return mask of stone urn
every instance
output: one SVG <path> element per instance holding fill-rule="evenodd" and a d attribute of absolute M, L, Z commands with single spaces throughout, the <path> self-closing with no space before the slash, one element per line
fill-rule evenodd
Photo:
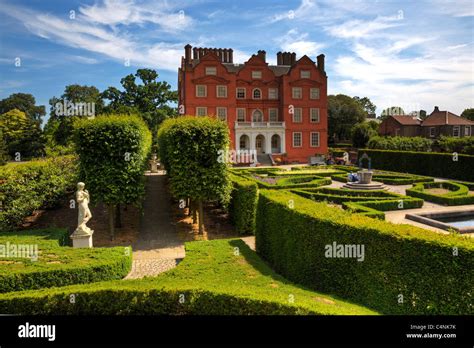
<path fill-rule="evenodd" d="M 370 184 L 372 180 L 372 178 L 373 172 L 367 170 L 357 171 L 359 179 L 358 183 L 361 184 Z"/>

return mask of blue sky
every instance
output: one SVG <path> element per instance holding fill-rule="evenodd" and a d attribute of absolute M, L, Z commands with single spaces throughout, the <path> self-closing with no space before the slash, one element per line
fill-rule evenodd
<path fill-rule="evenodd" d="M 157 70 L 161 78 L 177 88 L 177 70 L 186 43 L 196 46 L 234 48 L 234 62 L 243 62 L 260 49 L 266 50 L 268 62 L 276 64 L 276 52 L 283 50 L 296 52 L 298 57 L 305 54 L 314 60 L 317 54 L 325 53 L 330 94 L 344 93 L 353 96 L 369 96 L 377 106 L 378 114 L 383 108 L 395 105 L 401 106 L 407 111 L 425 109 L 430 113 L 435 105 L 459 114 L 466 108 L 474 106 L 474 1 L 307 0 L 289 1 L 251 0 L 229 1 L 208 0 L 168 1 L 108 0 L 83 1 L 0 0 L 0 98 L 19 92 L 32 93 L 40 104 L 47 105 L 50 97 L 62 95 L 65 85 L 76 83 L 97 86 L 101 91 L 110 86 L 120 86 L 119 79 L 141 67 L 149 67 Z M 14 66 L 19 57 L 21 66 Z"/>

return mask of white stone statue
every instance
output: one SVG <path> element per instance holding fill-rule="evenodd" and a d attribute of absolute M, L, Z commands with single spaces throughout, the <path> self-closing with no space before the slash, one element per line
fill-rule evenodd
<path fill-rule="evenodd" d="M 76 229 L 73 234 L 77 236 L 88 236 L 93 234 L 93 230 L 86 226 L 86 224 L 92 217 L 91 211 L 88 206 L 90 200 L 90 196 L 88 191 L 84 189 L 85 185 L 82 181 L 77 184 L 76 199 L 78 206 L 78 225 Z"/>

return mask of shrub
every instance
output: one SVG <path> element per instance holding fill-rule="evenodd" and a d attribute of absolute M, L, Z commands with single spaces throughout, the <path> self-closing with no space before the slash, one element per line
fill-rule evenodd
<path fill-rule="evenodd" d="M 437 153 L 379 150 L 365 149 L 359 151 L 359 157 L 365 153 L 370 157 L 372 166 L 374 168 L 392 171 L 396 171 L 428 176 L 454 179 L 468 181 L 474 181 L 474 156 L 465 155 L 459 154 L 456 161 L 452 154 Z"/>
<path fill-rule="evenodd" d="M 75 158 L 71 156 L 62 156 L 64 157 L 51 158 L 28 162 L 15 163 L 13 162 L 0 167 L 0 200 L 2 203 L 2 209 L 0 209 L 0 230 L 14 229 L 20 225 L 24 219 L 30 215 L 36 210 L 42 208 L 51 208 L 58 204 L 67 192 L 71 192 L 74 188 L 77 177 L 77 166 L 75 162 Z"/>
<path fill-rule="evenodd" d="M 372 128 L 369 124 L 365 123 L 361 123 L 354 126 L 351 131 L 351 135 L 353 146 L 357 148 L 366 147 L 367 143 L 371 137 L 376 136 L 377 132 L 377 131 Z"/>
<path fill-rule="evenodd" d="M 46 230 L 32 230 L 15 233 L 0 233 L 0 244 L 4 246 L 18 245 L 37 245 L 39 253 L 36 261 L 29 258 L 3 258 L 5 262 L 0 265 L 0 293 L 6 292 L 45 288 L 75 284 L 117 279 L 121 279 L 128 274 L 131 268 L 131 251 L 123 247 L 83 249 L 75 249 L 65 246 L 69 241 L 67 229 L 48 229 Z"/>
<path fill-rule="evenodd" d="M 413 188 L 405 190 L 408 196 L 418 197 L 430 202 L 451 206 L 456 205 L 463 205 L 474 204 L 474 194 L 469 194 L 469 188 L 461 183 L 451 182 L 434 182 L 430 183 L 422 183 L 416 184 Z M 452 191 L 444 194 L 436 194 L 424 191 L 431 188 L 442 188 Z"/>
<path fill-rule="evenodd" d="M 436 144 L 442 152 L 455 152 L 467 154 L 474 155 L 474 136 L 466 137 L 453 137 L 441 136 L 437 141 L 436 139 Z"/>
<path fill-rule="evenodd" d="M 101 201 L 108 205 L 109 219 L 109 228 L 112 238 L 114 238 L 115 208 L 117 204 L 140 204 L 144 193 L 144 177 L 143 173 L 151 146 L 151 134 L 145 122 L 137 116 L 123 115 L 113 115 L 109 116 L 100 116 L 93 119 L 82 119 L 75 124 L 74 137 L 80 160 L 80 179 L 85 182 L 86 188 L 90 191 L 92 200 Z"/>
<path fill-rule="evenodd" d="M 471 239 L 456 235 L 442 235 L 410 225 L 397 225 L 353 214 L 282 191 L 261 190 L 257 213 L 256 246 L 258 254 L 271 265 L 273 269 L 290 280 L 319 291 L 329 292 L 388 314 L 471 314 L 474 289 L 474 244 Z M 326 257 L 327 247 L 333 245 L 333 241 L 340 245 L 356 245 L 365 246 L 364 260 L 360 262 L 353 258 L 336 258 Z M 453 247 L 457 250 L 459 256 L 454 256 Z M 404 299 L 400 304 L 400 294 Z"/>
<path fill-rule="evenodd" d="M 392 137 L 386 136 L 374 136 L 368 141 L 367 146 L 370 149 L 395 150 L 400 151 L 421 151 L 426 152 L 431 150 L 432 140 L 422 137 L 406 137 L 396 136 Z"/>
<path fill-rule="evenodd" d="M 160 157 L 164 159 L 170 182 L 170 190 L 176 199 L 190 198 L 192 202 L 197 202 L 199 206 L 199 232 L 203 233 L 203 201 L 218 201 L 226 205 L 230 199 L 231 184 L 228 177 L 227 162 L 223 156 L 227 150 L 229 142 L 229 131 L 226 123 L 214 118 L 206 117 L 185 116 L 164 121 L 158 132 L 158 140 Z"/>
<path fill-rule="evenodd" d="M 122 280 L 30 291 L 0 294 L 0 313 L 37 315 L 42 314 L 97 314 L 101 315 L 148 314 L 177 315 L 189 314 L 200 315 L 306 315 L 310 314 L 329 315 L 372 315 L 377 313 L 364 307 L 343 301 L 333 297 L 296 286 L 277 274 L 266 264 L 241 240 L 214 240 L 212 241 L 192 242 L 186 244 L 186 258 L 175 268 L 157 277 L 134 280 Z M 69 299 L 71 294 L 75 294 L 75 303 L 71 304 Z M 294 304 L 288 301 L 289 295 L 293 295 L 295 299 Z"/>
<path fill-rule="evenodd" d="M 258 196 L 258 186 L 254 181 L 231 174 L 230 176 L 233 186 L 229 208 L 229 214 L 232 222 L 236 227 L 239 234 L 255 234 L 256 211 Z"/>

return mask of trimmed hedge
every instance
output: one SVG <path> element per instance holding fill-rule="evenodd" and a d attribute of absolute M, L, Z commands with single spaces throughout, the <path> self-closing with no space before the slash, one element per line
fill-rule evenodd
<path fill-rule="evenodd" d="M 242 240 L 230 239 L 186 243 L 186 258 L 175 268 L 156 277 L 137 280 L 129 280 L 113 281 L 56 288 L 0 294 L 0 313 L 38 315 L 86 314 L 113 315 L 140 314 L 181 315 L 187 314 L 204 315 L 372 315 L 378 312 L 333 297 L 296 286 L 276 273 L 267 265 Z M 75 303 L 71 303 L 70 295 L 75 295 Z"/>
<path fill-rule="evenodd" d="M 256 212 L 258 197 L 258 186 L 254 181 L 235 175 L 231 174 L 230 178 L 233 186 L 231 194 L 231 198 L 229 208 L 230 219 L 235 226 L 239 234 L 255 234 Z"/>
<path fill-rule="evenodd" d="M 28 162 L 12 163 L 0 167 L 0 200 L 2 203 L 2 209 L 0 209 L 0 230 L 9 230 L 17 228 L 25 218 L 31 215 L 36 209 L 55 207 L 68 192 L 73 192 L 77 176 L 77 167 L 76 160 L 72 155 Z"/>
<path fill-rule="evenodd" d="M 342 208 L 350 210 L 354 213 L 359 213 L 366 216 L 373 217 L 384 220 L 386 216 L 381 212 L 394 210 L 419 208 L 423 206 L 423 200 L 381 190 L 369 191 L 362 191 L 345 189 L 329 188 L 318 188 L 320 189 L 293 190 L 291 191 L 303 197 L 319 201 L 326 201 L 338 204 L 342 204 Z M 399 206 L 402 201 L 402 207 Z"/>
<path fill-rule="evenodd" d="M 271 265 L 273 269 L 290 280 L 319 291 L 328 292 L 370 307 L 387 314 L 473 314 L 472 306 L 474 291 L 474 242 L 469 238 L 453 235 L 442 235 L 410 225 L 397 225 L 331 208 L 324 203 L 314 202 L 289 192 L 262 190 L 259 198 L 257 216 L 256 245 L 258 254 Z M 360 262 L 353 258 L 337 258 L 325 257 L 326 249 L 334 243 L 345 245 L 356 245 L 365 246 L 364 260 Z"/>
<path fill-rule="evenodd" d="M 409 196 L 421 198 L 427 201 L 444 205 L 452 206 L 457 205 L 463 205 L 474 204 L 474 194 L 469 194 L 469 188 L 461 183 L 451 182 L 434 182 L 430 183 L 420 183 L 411 188 L 406 190 L 406 194 Z M 429 188 L 442 188 L 450 190 L 451 192 L 443 194 L 436 194 L 424 191 Z"/>
<path fill-rule="evenodd" d="M 453 155 L 444 153 L 418 152 L 380 150 L 367 149 L 361 149 L 359 152 L 359 157 L 365 153 L 370 157 L 373 168 L 386 170 L 403 172 L 427 176 L 454 179 L 464 181 L 474 181 L 474 156 L 458 154 L 457 161 L 453 161 Z"/>
<path fill-rule="evenodd" d="M 386 172 L 375 171 L 373 175 L 373 181 L 381 182 L 388 185 L 406 185 L 421 182 L 431 182 L 435 180 L 429 177 L 401 174 Z M 347 174 L 337 174 L 335 175 L 331 175 L 331 179 L 335 181 L 343 182 L 347 182 Z"/>
<path fill-rule="evenodd" d="M 0 233 L 0 244 L 6 247 L 13 245 L 37 245 L 39 254 L 37 260 L 16 257 L 0 258 L 4 262 L 0 263 L 0 293 L 52 287 L 117 279 L 121 279 L 129 273 L 132 261 L 130 248 L 119 247 L 109 248 L 87 248 L 75 249 L 64 245 L 69 242 L 68 230 L 60 229 L 47 229 L 45 230 L 36 230 L 22 231 L 15 234 L 10 232 Z"/>
<path fill-rule="evenodd" d="M 366 146 L 371 149 L 391 150 L 402 151 L 430 151 L 433 141 L 429 139 L 422 137 L 413 137 L 391 136 L 390 137 L 384 136 L 374 136 L 376 137 L 371 137 Z"/>

